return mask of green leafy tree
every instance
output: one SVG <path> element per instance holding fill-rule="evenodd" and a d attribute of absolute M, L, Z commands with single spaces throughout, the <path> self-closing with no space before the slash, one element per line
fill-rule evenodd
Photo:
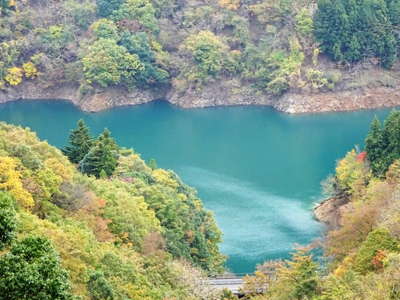
<path fill-rule="evenodd" d="M 14 237 L 17 226 L 16 219 L 16 212 L 14 208 L 14 200 L 9 194 L 4 192 L 0 192 L 0 251 L 6 246 L 10 244 Z"/>
<path fill-rule="evenodd" d="M 193 59 L 197 64 L 198 71 L 200 78 L 205 78 L 208 76 L 216 76 L 223 70 L 226 63 L 226 60 L 229 49 L 227 45 L 222 42 L 215 34 L 209 31 L 202 31 L 200 32 L 189 36 L 185 41 L 183 45 L 182 50 L 188 52 Z"/>
<path fill-rule="evenodd" d="M 61 300 L 72 299 L 70 292 L 70 286 L 67 272 L 61 267 L 59 257 L 55 250 L 47 239 L 38 237 L 29 237 L 13 245 L 10 252 L 0 257 L 0 298 L 6 300 L 22 299 L 37 300 Z"/>
<path fill-rule="evenodd" d="M 86 125 L 82 119 L 77 122 L 77 128 L 71 131 L 69 138 L 69 145 L 63 149 L 64 154 L 69 158 L 71 162 L 75 163 L 79 163 L 89 151 L 93 144 L 93 140 L 90 134 L 89 129 Z"/>
<path fill-rule="evenodd" d="M 118 84 L 122 82 L 126 84 L 128 87 L 134 85 L 136 81 L 135 76 L 144 70 L 144 66 L 142 65 L 138 56 L 134 54 L 130 54 L 124 47 L 118 45 L 116 41 L 111 39 L 104 39 L 102 38 L 92 44 L 87 50 L 86 54 L 82 60 L 86 80 L 90 83 L 96 83 L 103 87 L 109 87 L 107 86 Z"/>
<path fill-rule="evenodd" d="M 89 277 L 88 285 L 88 289 L 90 293 L 90 296 L 92 300 L 110 300 L 114 299 L 114 292 L 111 285 L 109 283 L 102 272 L 98 271 L 94 271 L 96 272 L 91 273 Z"/>
<path fill-rule="evenodd" d="M 80 1 L 72 0 L 67 0 L 65 3 L 65 8 L 69 16 L 73 19 L 74 23 L 81 27 L 82 29 L 86 30 L 96 17 L 96 4 L 89 0 Z"/>
<path fill-rule="evenodd" d="M 97 8 L 97 15 L 101 17 L 106 17 L 110 16 L 113 12 L 119 8 L 124 1 L 125 0 L 96 0 Z"/>
<path fill-rule="evenodd" d="M 167 71 L 158 66 L 156 62 L 156 54 L 150 45 L 150 42 L 147 34 L 143 32 L 132 34 L 125 32 L 122 36 L 120 41 L 120 45 L 124 46 L 130 54 L 137 55 L 144 67 L 144 70 L 136 75 L 136 78 L 140 84 L 149 85 L 159 83 L 166 83 L 168 79 L 169 75 Z"/>
<path fill-rule="evenodd" d="M 104 18 L 98 20 L 91 25 L 90 28 L 98 39 L 102 38 L 106 39 L 119 40 L 119 37 L 118 28 L 113 21 Z"/>
<path fill-rule="evenodd" d="M 107 129 L 105 129 L 98 139 L 94 145 L 80 163 L 80 167 L 83 172 L 90 175 L 94 175 L 99 178 L 101 174 L 103 176 L 111 176 L 117 166 L 118 158 L 118 147 L 111 135 L 110 131 Z"/>
<path fill-rule="evenodd" d="M 126 0 L 120 7 L 120 8 L 113 13 L 112 18 L 115 21 L 127 20 L 136 21 L 146 29 L 152 32 L 156 32 L 159 30 L 157 21 L 156 16 L 156 11 L 153 5 L 151 0 Z"/>

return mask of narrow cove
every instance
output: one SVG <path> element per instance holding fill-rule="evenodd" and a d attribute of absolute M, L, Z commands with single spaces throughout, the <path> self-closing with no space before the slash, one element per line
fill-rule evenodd
<path fill-rule="evenodd" d="M 83 118 L 97 135 L 105 126 L 110 129 L 120 145 L 134 148 L 145 159 L 155 158 L 160 167 L 172 169 L 188 184 L 196 188 L 206 207 L 214 212 L 219 226 L 224 234 L 224 241 L 221 247 L 222 252 L 229 256 L 227 266 L 236 273 L 252 272 L 256 264 L 268 259 L 286 258 L 295 245 L 308 243 L 321 234 L 322 226 L 312 218 L 311 206 L 321 199 L 320 181 L 333 172 L 336 160 L 344 155 L 356 143 L 362 144 L 370 122 L 376 113 L 382 119 L 390 110 L 293 116 L 279 113 L 267 107 L 229 107 L 185 110 L 172 106 L 165 102 L 155 102 L 139 106 L 118 108 L 94 114 L 84 113 L 69 103 L 60 101 L 19 101 L 0 105 L 0 120 L 19 125 L 27 126 L 38 132 L 39 137 L 58 147 L 64 146 L 70 128 L 75 127 L 76 120 Z"/>

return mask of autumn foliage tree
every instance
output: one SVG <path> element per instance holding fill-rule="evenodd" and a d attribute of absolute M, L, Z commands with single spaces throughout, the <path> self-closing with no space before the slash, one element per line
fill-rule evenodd
<path fill-rule="evenodd" d="M 10 157 L 0 157 L 0 189 L 7 191 L 15 198 L 19 205 L 27 209 L 31 209 L 34 205 L 34 200 L 31 194 L 24 188 L 22 180 L 22 175 L 19 170 L 20 166 L 19 162 L 15 159 Z"/>

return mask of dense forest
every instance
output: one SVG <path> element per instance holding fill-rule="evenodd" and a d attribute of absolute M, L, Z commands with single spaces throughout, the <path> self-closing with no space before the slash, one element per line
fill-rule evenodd
<path fill-rule="evenodd" d="M 157 168 L 153 160 L 148 166 L 134 150 L 120 148 L 111 137 L 111 133 L 107 129 L 97 138 L 93 138 L 84 123 L 80 121 L 77 128 L 71 132 L 69 145 L 63 150 L 73 162 L 79 160 L 79 164 L 74 164 L 59 150 L 38 139 L 31 130 L 0 123 L 0 299 L 195 299 L 218 296 L 208 292 L 203 280 L 204 276 L 221 273 L 225 259 L 220 253 L 218 247 L 221 237 L 212 214 L 204 209 L 194 190 L 184 184 L 173 172 Z"/>
<path fill-rule="evenodd" d="M 1 12 L 0 27 L 0 88 L 5 92 L 18 88 L 31 81 L 42 89 L 56 88 L 67 84 L 79 87 L 79 97 L 83 100 L 91 95 L 110 90 L 133 92 L 152 92 L 156 95 L 165 95 L 165 91 L 173 90 L 171 98 L 177 98 L 188 93 L 205 91 L 215 85 L 227 91 L 233 98 L 234 94 L 274 97 L 278 97 L 289 91 L 328 91 L 366 86 L 396 86 L 397 70 L 395 66 L 398 60 L 399 37 L 398 33 L 400 0 L 339 1 L 327 0 L 255 0 L 184 1 L 174 0 L 71 0 L 29 1 L 1 0 L 0 5 Z M 357 70 L 361 64 L 365 70 L 361 75 Z"/>

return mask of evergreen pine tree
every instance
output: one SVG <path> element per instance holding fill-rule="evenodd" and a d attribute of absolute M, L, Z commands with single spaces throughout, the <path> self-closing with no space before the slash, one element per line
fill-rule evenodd
<path fill-rule="evenodd" d="M 380 175 L 384 175 L 390 166 L 395 160 L 400 158 L 400 111 L 393 110 L 385 121 L 383 129 L 382 136 L 383 150 L 381 159 L 382 161 L 382 167 L 380 171 Z"/>
<path fill-rule="evenodd" d="M 71 162 L 75 163 L 79 163 L 89 151 L 93 145 L 93 140 L 89 133 L 89 129 L 86 125 L 82 119 L 77 122 L 77 128 L 71 131 L 69 138 L 69 145 L 63 149 L 63 153 L 69 158 Z"/>
<path fill-rule="evenodd" d="M 117 165 L 118 147 L 111 135 L 110 131 L 107 129 L 105 129 L 98 139 L 95 144 L 90 150 L 80 163 L 81 171 L 84 173 L 98 177 L 111 176 L 115 169 Z"/>
<path fill-rule="evenodd" d="M 374 174 L 377 175 L 380 173 L 381 165 L 381 159 L 384 148 L 383 147 L 382 134 L 382 130 L 380 121 L 375 117 L 371 124 L 369 132 L 365 140 L 365 151 L 366 149 L 368 159 L 371 165 L 371 168 Z"/>

